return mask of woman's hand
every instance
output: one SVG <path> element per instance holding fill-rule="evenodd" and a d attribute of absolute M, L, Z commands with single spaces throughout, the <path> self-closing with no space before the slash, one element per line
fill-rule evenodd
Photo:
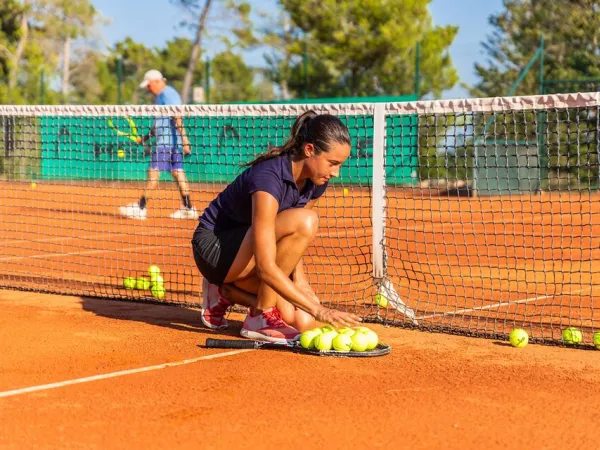
<path fill-rule="evenodd" d="M 320 300 L 319 299 L 311 287 L 308 283 L 296 283 L 296 285 L 305 296 L 310 300 L 316 303 L 320 304 Z"/>
<path fill-rule="evenodd" d="M 315 318 L 317 321 L 327 323 L 337 328 L 343 327 L 344 326 L 349 327 L 357 325 L 363 320 L 358 316 L 356 314 L 344 312 L 333 309 L 327 308 L 322 306 L 316 311 Z"/>

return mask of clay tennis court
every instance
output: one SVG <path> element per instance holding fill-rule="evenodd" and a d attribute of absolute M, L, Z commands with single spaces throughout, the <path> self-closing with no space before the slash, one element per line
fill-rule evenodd
<path fill-rule="evenodd" d="M 195 221 L 175 222 L 166 217 L 178 203 L 177 192 L 168 184 L 151 203 L 151 219 L 139 223 L 116 216 L 118 206 L 139 196 L 140 185 L 65 183 L 1 183 L 0 286 L 25 290 L 0 292 L 2 375 L 0 382 L 1 445 L 7 448 L 121 447 L 124 441 L 135 447 L 163 448 L 167 446 L 198 448 L 267 447 L 312 448 L 435 447 L 557 447 L 576 443 L 595 448 L 600 442 L 593 425 L 598 423 L 598 352 L 539 345 L 516 350 L 499 339 L 486 339 L 371 325 L 394 350 L 389 356 L 362 360 L 311 357 L 282 352 L 206 350 L 200 344 L 216 334 L 201 327 L 197 311 L 201 282 L 191 256 L 189 243 Z M 594 318 L 594 284 L 599 268 L 598 239 L 592 233 L 600 206 L 596 194 L 557 194 L 480 198 L 462 198 L 388 190 L 387 229 L 389 275 L 401 297 L 414 308 L 423 328 L 500 337 L 517 325 L 526 327 L 535 340 L 550 342 L 568 325 L 580 326 L 589 349 Z M 321 300 L 355 310 L 368 319 L 403 325 L 403 316 L 373 304 L 370 192 L 353 187 L 345 197 L 339 187 L 330 191 L 320 206 L 320 232 L 306 261 Z M 122 277 L 142 275 L 150 264 L 160 265 L 169 291 L 164 300 L 180 307 L 148 303 L 150 292 L 124 290 Z M 194 185 L 193 200 L 200 211 L 213 196 L 207 186 Z M 244 316 L 232 313 L 234 328 L 227 333 L 236 337 Z M 27 290 L 71 294 L 76 296 L 55 296 Z"/>

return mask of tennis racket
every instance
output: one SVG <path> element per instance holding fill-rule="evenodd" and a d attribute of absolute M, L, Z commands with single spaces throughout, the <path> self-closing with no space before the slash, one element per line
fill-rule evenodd
<path fill-rule="evenodd" d="M 134 120 L 129 117 L 124 117 L 128 125 L 128 130 L 124 131 L 118 128 L 114 123 L 112 119 L 108 119 L 108 125 L 112 130 L 116 132 L 117 135 L 127 138 L 135 143 L 139 143 L 140 137 L 138 133 L 136 124 L 135 124 Z"/>
<path fill-rule="evenodd" d="M 235 349 L 277 350 L 284 351 L 290 351 L 296 353 L 320 356 L 345 357 L 373 357 L 386 355 L 390 353 L 391 347 L 387 345 L 379 343 L 375 349 L 361 352 L 353 351 L 337 351 L 333 350 L 327 351 L 321 351 L 314 349 L 308 349 L 304 348 L 296 341 L 289 343 L 277 343 L 247 340 L 228 340 L 207 338 L 204 348 Z"/>
<path fill-rule="evenodd" d="M 135 121 L 129 117 L 125 117 L 125 120 L 128 126 L 128 130 L 119 129 L 114 123 L 112 119 L 108 119 L 108 125 L 117 135 L 128 139 L 138 145 L 142 145 L 144 153 L 147 156 L 151 154 L 151 148 L 147 145 L 143 145 L 140 138 Z"/>

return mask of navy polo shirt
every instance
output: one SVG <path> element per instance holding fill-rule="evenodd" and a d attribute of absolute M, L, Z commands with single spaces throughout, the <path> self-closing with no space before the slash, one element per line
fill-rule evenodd
<path fill-rule="evenodd" d="M 310 201 L 320 197 L 326 191 L 327 183 L 318 187 L 308 178 L 303 189 L 299 191 L 292 174 L 292 155 L 286 154 L 259 163 L 246 169 L 213 200 L 199 219 L 201 224 L 207 229 L 211 230 L 222 231 L 242 226 L 250 227 L 252 220 L 252 203 L 251 194 L 258 191 L 269 192 L 279 203 L 278 213 L 291 208 L 302 208 Z"/>

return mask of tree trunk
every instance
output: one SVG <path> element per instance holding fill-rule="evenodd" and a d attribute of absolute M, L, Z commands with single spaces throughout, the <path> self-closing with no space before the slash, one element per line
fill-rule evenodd
<path fill-rule="evenodd" d="M 61 91 L 64 101 L 68 101 L 68 97 L 70 74 L 70 58 L 71 38 L 67 37 L 64 42 L 63 55 L 63 69 L 62 86 Z"/>
<path fill-rule="evenodd" d="M 29 20 L 28 12 L 29 0 L 24 1 L 23 13 L 20 26 L 21 30 L 21 35 L 16 49 L 12 59 L 12 64 L 9 70 L 9 87 L 11 90 L 16 87 L 19 65 L 23 55 L 28 37 L 28 18 Z"/>
<path fill-rule="evenodd" d="M 198 26 L 187 69 L 184 79 L 182 91 L 182 99 L 183 103 L 188 103 L 190 99 L 190 93 L 193 80 L 193 73 L 195 69 L 201 53 L 201 41 L 205 26 L 206 19 L 211 5 L 212 0 L 207 0 L 200 15 Z"/>

